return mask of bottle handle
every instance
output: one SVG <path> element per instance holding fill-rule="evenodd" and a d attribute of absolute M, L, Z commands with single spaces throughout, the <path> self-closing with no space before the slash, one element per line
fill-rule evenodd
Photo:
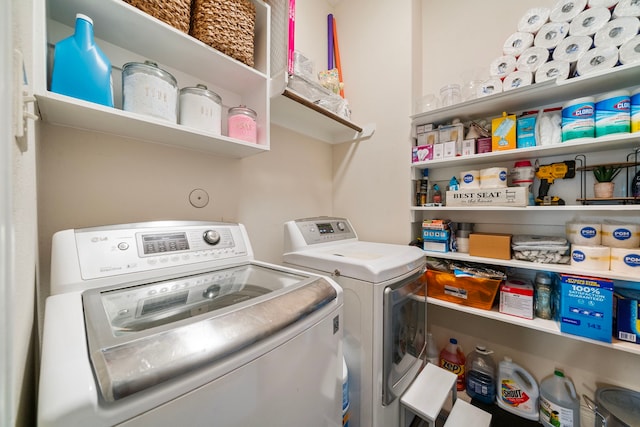
<path fill-rule="evenodd" d="M 578 396 L 575 388 L 573 382 L 566 378 L 565 379 L 565 387 L 569 392 L 573 399 L 578 399 L 579 401 L 579 396 Z"/>

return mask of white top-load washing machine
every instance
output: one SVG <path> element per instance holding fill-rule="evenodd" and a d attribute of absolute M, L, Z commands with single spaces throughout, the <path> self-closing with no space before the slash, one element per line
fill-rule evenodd
<path fill-rule="evenodd" d="M 422 250 L 418 247 L 360 241 L 350 222 L 346 218 L 318 217 L 286 222 L 283 260 L 286 265 L 320 274 L 331 275 L 344 290 L 344 355 L 349 370 L 350 404 L 350 426 L 371 427 L 397 427 L 399 423 L 399 397 L 417 376 L 423 364 L 426 329 L 426 279 L 424 275 L 426 259 Z"/>
<path fill-rule="evenodd" d="M 53 236 L 51 284 L 52 294 L 46 301 L 39 389 L 38 426 L 212 426 L 228 427 L 273 426 L 299 426 L 336 427 L 342 424 L 342 290 L 332 279 L 255 260 L 245 228 L 241 224 L 178 221 L 142 223 L 61 231 Z"/>

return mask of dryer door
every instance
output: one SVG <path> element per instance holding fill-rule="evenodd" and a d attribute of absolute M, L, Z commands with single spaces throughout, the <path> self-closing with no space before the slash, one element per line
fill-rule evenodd
<path fill-rule="evenodd" d="M 383 405 L 387 405 L 404 392 L 416 376 L 423 363 L 423 357 L 426 347 L 425 337 L 426 317 L 426 279 L 424 275 L 425 270 L 421 269 L 420 271 L 402 281 L 387 287 L 384 292 L 383 347 L 383 378 L 382 401 Z"/>

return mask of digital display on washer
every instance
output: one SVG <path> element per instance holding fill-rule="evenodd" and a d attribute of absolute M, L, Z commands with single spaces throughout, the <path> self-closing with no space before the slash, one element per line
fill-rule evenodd
<path fill-rule="evenodd" d="M 187 303 L 189 291 L 184 291 L 168 295 L 147 299 L 142 306 L 141 315 L 145 315 L 153 313 L 178 306 L 181 306 Z"/>
<path fill-rule="evenodd" d="M 181 232 L 180 233 L 160 234 L 144 235 L 142 236 L 143 250 L 144 254 L 152 254 L 177 251 L 188 250 L 189 246 L 186 234 L 187 233 Z"/>
<path fill-rule="evenodd" d="M 315 225 L 317 226 L 320 234 L 334 233 L 334 230 L 331 224 L 332 223 L 320 223 Z"/>

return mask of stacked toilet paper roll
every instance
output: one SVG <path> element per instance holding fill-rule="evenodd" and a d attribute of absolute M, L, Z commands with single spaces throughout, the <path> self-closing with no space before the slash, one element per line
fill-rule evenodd
<path fill-rule="evenodd" d="M 530 71 L 516 70 L 505 77 L 503 81 L 503 91 L 506 91 L 530 85 L 533 83 L 533 78 L 534 74 Z"/>
<path fill-rule="evenodd" d="M 607 46 L 605 47 L 594 47 L 587 52 L 577 61 L 576 68 L 576 75 L 585 75 L 596 72 L 612 68 L 618 63 L 618 49 L 613 46 Z"/>
<path fill-rule="evenodd" d="M 608 46 L 618 47 L 635 37 L 640 30 L 640 21 L 635 17 L 621 17 L 619 18 L 615 18 L 606 23 L 600 30 L 595 33 L 594 38 L 594 45 L 597 47 L 610 47 Z"/>
<path fill-rule="evenodd" d="M 576 36 L 592 36 L 605 25 L 608 23 L 611 18 L 611 14 L 610 10 L 604 7 L 595 7 L 582 11 L 571 23 L 569 29 L 569 34 Z"/>
<path fill-rule="evenodd" d="M 618 4 L 618 0 L 588 0 L 588 7 L 591 8 L 599 7 L 612 8 Z"/>
<path fill-rule="evenodd" d="M 516 70 L 516 60 L 515 56 L 511 55 L 504 55 L 495 59 L 490 65 L 489 73 L 491 77 L 496 77 L 502 79 L 512 72 Z"/>
<path fill-rule="evenodd" d="M 517 57 L 521 55 L 524 50 L 532 46 L 534 39 L 534 34 L 527 32 L 517 32 L 510 35 L 505 41 L 503 48 L 503 54 L 512 56 Z"/>
<path fill-rule="evenodd" d="M 536 72 L 534 80 L 537 83 L 543 82 L 549 80 L 563 80 L 569 78 L 572 72 L 572 68 L 570 63 L 564 60 L 551 60 L 542 65 Z"/>
<path fill-rule="evenodd" d="M 632 16 L 639 17 L 640 15 L 640 3 L 636 0 L 620 0 L 614 9 L 612 16 L 615 18 L 628 16 Z"/>
<path fill-rule="evenodd" d="M 549 58 L 549 52 L 546 48 L 542 47 L 535 46 L 527 49 L 521 54 L 517 61 L 516 66 L 517 70 L 522 71 L 526 71 L 535 73 Z"/>
<path fill-rule="evenodd" d="M 550 15 L 550 21 L 555 22 L 569 22 L 585 9 L 587 5 L 587 0 L 560 0 L 551 8 Z"/>
<path fill-rule="evenodd" d="M 477 97 L 479 98 L 502 92 L 502 80 L 496 77 L 492 77 L 482 82 L 478 89 L 477 93 Z"/>
<path fill-rule="evenodd" d="M 619 59 L 620 63 L 625 65 L 627 64 L 640 63 L 640 35 L 635 36 L 635 37 L 621 45 L 619 49 Z"/>
<path fill-rule="evenodd" d="M 566 224 L 566 235 L 569 242 L 576 245 L 587 246 L 597 246 L 601 245 L 602 229 L 602 225 L 599 223 L 570 222 Z"/>
<path fill-rule="evenodd" d="M 638 248 L 640 245 L 640 225 L 637 224 L 614 222 L 609 221 L 602 224 L 602 244 L 611 247 L 631 249 L 632 248 Z"/>
<path fill-rule="evenodd" d="M 611 251 L 609 247 L 600 245 L 596 246 L 572 245 L 571 250 L 571 263 L 572 267 L 582 270 L 601 270 L 608 271 L 610 268 L 610 261 Z"/>
<path fill-rule="evenodd" d="M 519 21 L 517 26 L 518 32 L 526 32 L 534 34 L 538 32 L 543 25 L 548 22 L 550 13 L 550 8 L 532 8 L 526 11 Z"/>
<path fill-rule="evenodd" d="M 471 170 L 467 171 L 460 172 L 460 180 L 459 185 L 461 189 L 476 189 L 480 188 L 480 174 L 479 170 Z"/>
<path fill-rule="evenodd" d="M 486 189 L 499 188 L 504 188 L 507 186 L 508 170 L 507 168 L 499 167 L 491 167 L 493 168 L 480 169 L 480 188 Z"/>
<path fill-rule="evenodd" d="M 570 35 L 561 41 L 554 50 L 552 56 L 554 60 L 563 60 L 575 65 L 579 59 L 591 49 L 593 42 L 592 38 L 589 36 L 580 36 Z"/>
<path fill-rule="evenodd" d="M 541 47 L 548 49 L 554 49 L 558 44 L 562 40 L 568 35 L 570 26 L 568 22 L 550 22 L 544 25 L 543 25 L 534 38 L 534 46 Z"/>
<path fill-rule="evenodd" d="M 631 275 L 633 277 L 640 277 L 640 249 L 611 248 L 611 253 L 610 270 L 615 272 L 627 274 Z"/>

